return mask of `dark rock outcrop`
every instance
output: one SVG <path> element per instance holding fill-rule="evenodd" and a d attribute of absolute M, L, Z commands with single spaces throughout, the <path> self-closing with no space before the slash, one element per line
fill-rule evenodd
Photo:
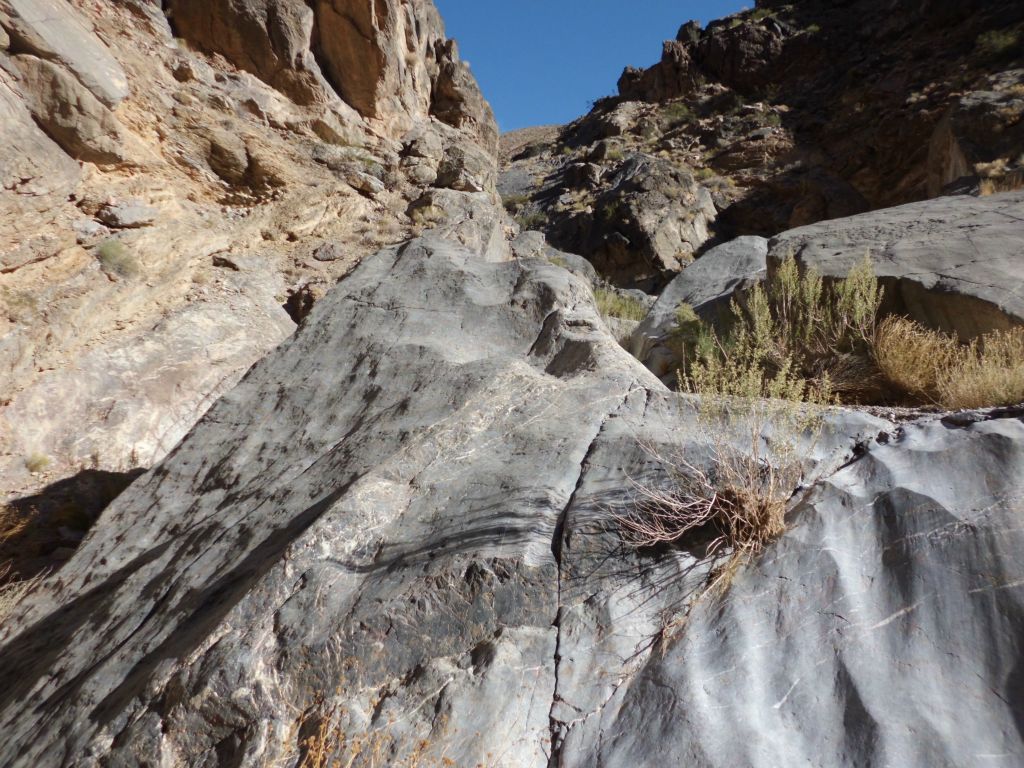
<path fill-rule="evenodd" d="M 708 24 L 687 23 L 664 47 L 661 61 L 648 69 L 627 69 L 620 80 L 618 96 L 597 100 L 591 112 L 563 128 L 559 136 L 505 157 L 502 187 L 521 217 L 563 249 L 589 256 L 596 251 L 592 238 L 615 237 L 615 230 L 596 217 L 585 226 L 572 226 L 606 192 L 628 209 L 633 190 L 608 191 L 607 181 L 623 158 L 641 153 L 693 176 L 708 192 L 718 213 L 696 252 L 744 234 L 769 237 L 785 230 L 934 197 L 948 192 L 986 194 L 1020 188 L 1024 180 L 1024 5 L 1008 1 L 957 4 L 898 0 L 882 8 L 873 0 L 838 3 L 757 2 L 757 7 Z M 647 244 L 628 237 L 629 245 L 621 241 L 642 280 Z M 606 276 L 620 283 L 622 258 Z M 594 265 L 604 272 L 599 254 Z"/>

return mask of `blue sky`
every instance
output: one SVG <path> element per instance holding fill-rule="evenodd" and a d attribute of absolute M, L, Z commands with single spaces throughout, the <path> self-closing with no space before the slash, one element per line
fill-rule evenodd
<path fill-rule="evenodd" d="M 693 18 L 705 23 L 754 4 L 749 0 L 434 0 L 444 18 L 448 35 L 457 39 L 463 59 L 469 61 L 484 93 L 494 108 L 502 131 L 535 125 L 567 122 L 585 113 L 594 99 L 615 93 L 617 79 L 626 65 L 648 66 L 659 60 L 662 40 L 673 38 L 681 24 Z"/>

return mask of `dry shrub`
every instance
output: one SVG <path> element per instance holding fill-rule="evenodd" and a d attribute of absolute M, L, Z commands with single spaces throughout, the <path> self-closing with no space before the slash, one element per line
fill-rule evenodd
<path fill-rule="evenodd" d="M 628 320 L 639 321 L 643 320 L 647 313 L 647 309 L 641 301 L 628 295 L 623 295 L 611 289 L 598 287 L 594 292 L 597 308 L 603 317 L 611 317 Z"/>
<path fill-rule="evenodd" d="M 937 383 L 939 399 L 947 408 L 976 408 L 988 406 L 1013 405 L 1024 402 L 1024 327 L 1018 327 L 1007 331 L 995 331 L 961 349 L 952 364 L 941 371 Z"/>
<path fill-rule="evenodd" d="M 734 573 L 785 532 L 785 514 L 789 503 L 803 476 L 803 462 L 823 425 L 822 408 L 778 399 L 706 396 L 701 400 L 699 420 L 705 433 L 714 436 L 708 464 L 701 467 L 678 451 L 666 454 L 651 446 L 641 446 L 666 472 L 667 483 L 657 487 L 633 481 L 634 502 L 627 513 L 616 516 L 625 539 L 632 547 L 643 548 L 696 541 L 705 543 L 707 556 L 717 559 L 706 592 L 727 588 Z M 770 450 L 764 435 L 771 432 Z"/>
<path fill-rule="evenodd" d="M 837 399 L 847 402 L 859 402 L 874 396 L 878 379 L 871 352 L 877 314 L 883 297 L 868 256 L 843 279 L 828 285 L 813 268 L 801 275 L 794 258 L 789 256 L 764 286 L 758 285 L 732 301 L 719 332 L 700 321 L 689 306 L 680 307 L 677 314 L 676 347 L 683 364 L 679 374 L 680 388 L 699 394 L 722 396 L 763 397 L 820 402 Z"/>
<path fill-rule="evenodd" d="M 31 579 L 19 579 L 12 577 L 10 564 L 5 564 L 0 569 L 0 625 L 4 622 L 22 600 L 40 584 L 46 574 L 41 573 Z"/>
<path fill-rule="evenodd" d="M 899 317 L 889 317 L 880 326 L 875 341 L 875 355 L 883 375 L 896 387 L 912 395 L 950 409 L 975 408 L 1017 404 L 1024 401 L 1024 327 L 1003 331 L 994 331 L 967 345 L 959 344 L 954 337 L 925 328 L 913 321 Z"/>
<path fill-rule="evenodd" d="M 954 339 L 929 330 L 910 320 L 899 316 L 889 316 L 880 323 L 875 339 L 874 350 L 875 359 L 883 375 L 892 385 L 912 396 L 934 402 L 938 399 L 938 382 L 940 371 L 948 367 L 957 354 L 958 345 Z"/>

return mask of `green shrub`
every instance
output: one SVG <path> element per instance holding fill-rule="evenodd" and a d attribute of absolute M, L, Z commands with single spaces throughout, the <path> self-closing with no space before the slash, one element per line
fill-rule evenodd
<path fill-rule="evenodd" d="M 514 218 L 522 230 L 538 230 L 547 224 L 547 216 L 542 212 L 533 212 L 518 215 Z"/>
<path fill-rule="evenodd" d="M 872 352 L 876 318 L 883 295 L 868 258 L 852 270 L 847 278 L 828 285 L 814 269 L 801 275 L 794 258 L 789 256 L 765 285 L 759 285 L 733 300 L 719 332 L 703 324 L 689 308 L 680 308 L 675 342 L 684 364 L 679 373 L 680 388 L 697 393 L 746 398 L 762 397 L 823 403 L 835 399 L 858 402 L 863 394 L 871 392 L 876 381 Z"/>
<path fill-rule="evenodd" d="M 41 453 L 34 453 L 25 459 L 25 467 L 33 474 L 43 471 L 50 463 L 49 457 Z"/>
<path fill-rule="evenodd" d="M 1000 59 L 1012 56 L 1020 47 L 1022 35 L 1020 29 L 1001 29 L 985 32 L 978 36 L 975 47 L 979 54 L 988 58 Z"/>
<path fill-rule="evenodd" d="M 663 107 L 660 113 L 661 120 L 669 127 L 674 127 L 694 121 L 696 119 L 696 115 L 691 107 L 683 101 L 675 101 Z"/>
<path fill-rule="evenodd" d="M 605 317 L 612 317 L 627 320 L 640 321 L 647 315 L 647 309 L 641 301 L 632 297 L 623 295 L 611 289 L 600 287 L 594 290 L 597 307 L 601 315 Z"/>
<path fill-rule="evenodd" d="M 108 239 L 98 246 L 96 252 L 98 259 L 102 268 L 109 273 L 119 275 L 126 278 L 137 276 L 141 271 L 138 261 L 133 257 L 123 243 L 114 239 Z"/>

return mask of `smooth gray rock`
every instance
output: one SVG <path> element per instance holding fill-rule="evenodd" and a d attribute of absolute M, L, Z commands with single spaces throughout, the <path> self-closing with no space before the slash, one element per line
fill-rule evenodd
<path fill-rule="evenodd" d="M 129 94 L 128 81 L 123 69 L 106 47 L 92 32 L 71 4 L 62 0 L 0 0 L 0 17 L 21 52 L 27 50 L 41 58 L 49 60 L 68 69 L 93 96 L 108 107 L 113 107 Z"/>
<path fill-rule="evenodd" d="M 1024 424 L 1021 411 L 948 420 L 933 417 L 909 426 L 815 486 L 792 513 L 792 531 L 755 566 L 737 576 L 725 601 L 702 604 L 690 614 L 682 635 L 650 655 L 638 674 L 615 689 L 599 711 L 569 734 L 561 765 L 623 767 L 649 764 L 702 766 L 775 768 L 780 765 L 951 767 L 1024 763 L 1020 724 L 1024 708 L 1024 676 L 1019 631 L 1024 604 L 1024 568 L 1018 555 L 1024 545 Z"/>
<path fill-rule="evenodd" d="M 888 309 L 906 313 L 928 326 L 954 332 L 968 339 L 990 330 L 1024 323 L 1024 260 L 1021 256 L 1021 244 L 1024 240 L 1024 191 L 977 198 L 962 196 L 940 198 L 811 225 L 786 232 L 770 240 L 769 270 L 792 253 L 802 267 L 812 266 L 828 277 L 843 277 L 868 254 L 888 294 Z"/>
<path fill-rule="evenodd" d="M 586 280 L 592 285 L 599 285 L 600 279 L 596 270 L 588 260 L 579 255 L 560 251 L 547 243 L 543 232 L 531 231 L 521 232 L 510 244 L 513 253 L 516 258 L 541 258 L 566 269 L 572 273 Z"/>
<path fill-rule="evenodd" d="M 715 247 L 684 268 L 682 272 L 669 283 L 647 315 L 632 334 L 628 347 L 659 379 L 672 373 L 679 362 L 666 342 L 676 326 L 676 311 L 681 304 L 689 304 L 702 319 L 712 321 L 719 312 L 727 307 L 734 293 L 763 279 L 766 274 L 767 240 L 757 236 L 745 236 Z"/>
<path fill-rule="evenodd" d="M 737 578 L 721 604 L 704 599 L 673 635 L 665 627 L 682 616 L 714 565 L 698 541 L 643 553 L 623 545 L 613 515 L 631 508 L 633 483 L 661 486 L 672 474 L 641 445 L 683 452 L 690 462 L 707 466 L 718 442 L 694 399 L 673 394 L 616 344 L 594 309 L 590 286 L 559 267 L 534 260 L 496 262 L 481 258 L 489 236 L 480 232 L 469 249 L 434 233 L 371 256 L 315 306 L 295 335 L 251 370 L 164 460 L 108 507 L 67 566 L 48 580 L 0 629 L 0 763 L 18 766 L 158 764 L 209 766 L 297 765 L 302 741 L 330 714 L 346 742 L 339 764 L 560 766 L 693 764 L 698 766 L 861 765 L 962 766 L 983 753 L 1022 759 L 1019 626 L 1024 618 L 1024 578 L 1020 564 L 1024 455 L 1023 414 L 1009 410 L 897 425 L 865 414 L 837 410 L 818 441 L 801 443 L 807 471 L 788 534 Z M 751 440 L 743 424 L 719 434 L 734 449 Z M 769 461 L 779 438 L 769 423 L 760 438 Z"/>
<path fill-rule="evenodd" d="M 143 227 L 151 225 L 155 221 L 158 211 L 138 200 L 126 200 L 105 205 L 97 212 L 97 218 L 109 227 L 117 229 L 130 229 Z"/>

